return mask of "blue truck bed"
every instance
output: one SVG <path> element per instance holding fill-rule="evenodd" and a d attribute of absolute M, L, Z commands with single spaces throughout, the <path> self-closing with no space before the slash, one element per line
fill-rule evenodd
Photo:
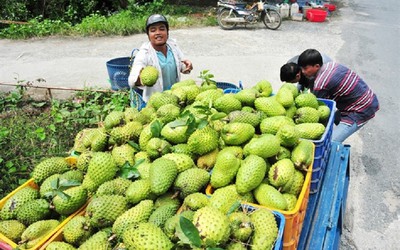
<path fill-rule="evenodd" d="M 350 154 L 350 146 L 332 142 L 332 146 L 327 167 L 326 166 L 325 172 L 320 189 L 318 193 L 310 194 L 309 201 L 298 246 L 298 249 L 316 250 L 329 249 L 337 249 L 339 248 L 347 197 L 350 175 L 350 166 L 349 162 Z"/>

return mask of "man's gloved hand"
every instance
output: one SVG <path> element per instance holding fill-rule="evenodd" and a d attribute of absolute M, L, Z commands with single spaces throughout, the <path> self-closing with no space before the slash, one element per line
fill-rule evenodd
<path fill-rule="evenodd" d="M 341 114 L 339 110 L 336 110 L 334 116 L 334 124 L 337 125 L 340 123 L 341 119 Z"/>

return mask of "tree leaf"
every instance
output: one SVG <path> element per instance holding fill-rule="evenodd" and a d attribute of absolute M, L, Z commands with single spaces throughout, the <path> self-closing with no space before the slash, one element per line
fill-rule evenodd
<path fill-rule="evenodd" d="M 237 211 L 237 210 L 240 206 L 241 205 L 240 201 L 235 201 L 234 205 L 233 203 L 232 205 L 229 210 L 228 209 L 227 215 L 229 215 L 234 212 Z"/>
<path fill-rule="evenodd" d="M 139 177 L 141 175 L 135 166 L 131 166 L 127 160 L 124 165 L 122 167 L 120 171 L 120 172 L 119 176 L 126 179 L 135 179 Z M 143 161 L 145 160 L 143 159 L 142 159 Z"/>
<path fill-rule="evenodd" d="M 200 121 L 197 127 L 199 129 L 201 129 L 207 126 L 208 125 L 208 121 L 206 120 L 200 120 Z"/>
<path fill-rule="evenodd" d="M 181 120 L 176 120 L 168 124 L 169 127 L 174 128 L 182 126 L 186 126 L 187 125 L 187 121 Z"/>
<path fill-rule="evenodd" d="M 68 201 L 71 197 L 71 196 L 61 191 L 57 191 L 59 190 L 55 191 L 55 194 L 64 200 Z"/>
<path fill-rule="evenodd" d="M 219 120 L 227 116 L 226 113 L 220 112 L 214 114 L 212 115 L 211 115 L 210 119 L 213 120 Z"/>
<path fill-rule="evenodd" d="M 201 240 L 198 229 L 194 226 L 192 222 L 186 218 L 182 216 L 180 216 L 179 219 L 179 224 L 185 236 L 190 240 L 191 244 L 195 246 L 196 247 L 201 247 Z"/>

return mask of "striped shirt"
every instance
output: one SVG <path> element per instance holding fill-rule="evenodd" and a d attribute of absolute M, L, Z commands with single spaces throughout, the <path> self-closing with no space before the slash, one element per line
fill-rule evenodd
<path fill-rule="evenodd" d="M 377 97 L 364 81 L 356 73 L 345 66 L 334 62 L 331 62 L 324 64 L 318 72 L 315 79 L 312 91 L 317 97 L 329 99 L 336 101 L 336 107 L 341 113 L 341 122 L 351 125 L 355 122 L 358 126 L 362 125 L 375 116 L 375 114 L 379 109 L 379 103 Z"/>

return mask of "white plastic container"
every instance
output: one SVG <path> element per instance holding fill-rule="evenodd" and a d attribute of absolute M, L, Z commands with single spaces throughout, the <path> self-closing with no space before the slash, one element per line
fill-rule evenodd
<path fill-rule="evenodd" d="M 289 4 L 285 3 L 282 3 L 280 6 L 279 11 L 282 18 L 288 18 L 289 16 L 290 7 Z"/>
<path fill-rule="evenodd" d="M 297 13 L 299 13 L 299 6 L 296 2 L 292 4 L 290 8 L 290 16 L 292 16 Z"/>

